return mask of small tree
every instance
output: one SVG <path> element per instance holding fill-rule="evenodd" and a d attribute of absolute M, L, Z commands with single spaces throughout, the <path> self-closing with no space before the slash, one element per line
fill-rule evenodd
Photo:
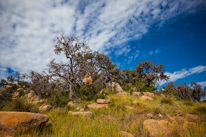
<path fill-rule="evenodd" d="M 48 66 L 48 71 L 51 77 L 55 78 L 60 78 L 62 82 L 66 85 L 69 90 L 69 98 L 71 99 L 74 97 L 76 97 L 76 94 L 74 90 L 76 83 L 83 83 L 83 79 L 88 70 L 87 64 L 85 62 L 84 56 L 86 53 L 90 53 L 91 51 L 87 45 L 86 46 L 85 42 L 80 42 L 78 38 L 74 36 L 68 36 L 62 35 L 59 37 L 57 37 L 57 40 L 54 51 L 55 51 L 55 54 L 59 55 L 62 51 L 65 55 L 67 60 L 66 62 L 56 63 L 54 58 Z"/>

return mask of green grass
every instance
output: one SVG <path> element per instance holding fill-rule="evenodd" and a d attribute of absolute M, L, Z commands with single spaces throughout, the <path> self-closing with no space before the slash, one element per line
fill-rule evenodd
<path fill-rule="evenodd" d="M 183 117 L 188 113 L 197 114 L 201 119 L 195 122 L 197 126 L 193 127 L 188 127 L 187 129 L 183 129 L 183 123 L 178 121 L 179 126 L 175 125 L 172 121 L 169 121 L 167 128 L 171 135 L 172 136 L 177 137 L 186 136 L 190 137 L 203 136 L 206 132 L 206 123 L 201 123 L 206 121 L 206 103 L 200 103 L 192 102 L 192 105 L 188 105 L 184 100 L 179 100 L 172 96 L 168 97 L 162 97 L 155 95 L 155 100 L 151 101 L 141 101 L 139 97 L 128 96 L 118 97 L 111 94 L 105 97 L 110 98 L 111 103 L 108 106 L 108 108 L 98 109 L 99 110 L 92 109 L 88 109 L 86 106 L 91 103 L 94 103 L 94 101 L 87 102 L 87 101 L 80 102 L 80 104 L 76 106 L 72 107 L 58 107 L 44 113 L 48 115 L 52 123 L 53 121 L 53 127 L 50 129 L 46 128 L 38 129 L 34 129 L 23 134 L 29 134 L 34 137 L 38 136 L 65 137 L 109 137 L 113 136 L 116 137 L 120 137 L 119 132 L 121 131 L 125 131 L 139 137 L 148 137 L 148 131 L 143 128 L 143 122 L 147 119 L 146 114 L 151 113 L 156 117 L 160 112 L 165 118 L 167 113 L 171 116 L 178 110 L 180 110 Z M 76 111 L 77 107 L 86 109 L 86 111 L 91 111 L 94 115 L 91 117 L 77 116 L 73 116 L 67 111 Z M 136 109 L 132 110 L 126 109 L 126 106 L 134 107 Z M 133 101 L 140 101 L 137 103 L 133 105 Z M 19 134 L 16 136 L 24 136 Z"/>

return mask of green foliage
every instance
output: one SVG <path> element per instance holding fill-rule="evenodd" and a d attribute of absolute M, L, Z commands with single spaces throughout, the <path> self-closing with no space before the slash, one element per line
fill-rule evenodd
<path fill-rule="evenodd" d="M 191 106 L 193 106 L 194 102 L 189 100 L 185 100 L 183 101 L 184 105 Z"/>
<path fill-rule="evenodd" d="M 37 106 L 29 102 L 28 101 L 26 98 L 18 98 L 14 100 L 9 103 L 8 103 L 1 109 L 4 111 L 11 111 L 26 112 L 32 112 L 37 113 L 39 111 Z"/>
<path fill-rule="evenodd" d="M 26 93 L 22 90 L 19 90 L 19 97 L 26 95 L 24 94 Z"/>
<path fill-rule="evenodd" d="M 0 110 L 8 103 L 12 101 L 12 95 L 14 91 L 11 89 L 6 89 L 6 91 L 1 92 L 0 99 Z"/>
<path fill-rule="evenodd" d="M 72 105 L 68 105 L 64 108 L 68 111 L 75 111 L 75 107 Z"/>
<path fill-rule="evenodd" d="M 162 104 L 167 104 L 172 105 L 173 103 L 172 99 L 168 97 L 165 97 L 161 99 L 160 102 Z"/>
<path fill-rule="evenodd" d="M 69 92 L 68 94 L 68 92 L 63 93 L 63 92 L 58 95 L 57 96 L 56 91 L 52 91 L 51 93 L 51 97 L 50 97 L 48 102 L 50 102 L 48 103 L 55 107 L 63 107 L 67 105 L 67 104 L 70 100 L 68 97 Z"/>
<path fill-rule="evenodd" d="M 194 112 L 203 113 L 201 114 L 206 114 L 206 106 L 199 106 L 195 108 L 194 111 Z"/>
<path fill-rule="evenodd" d="M 161 109 L 158 107 L 152 107 L 151 110 L 153 114 L 157 114 L 161 113 Z"/>
<path fill-rule="evenodd" d="M 108 105 L 108 107 L 115 107 L 116 105 L 116 103 L 113 97 L 112 99 L 111 97 L 110 102 Z"/>

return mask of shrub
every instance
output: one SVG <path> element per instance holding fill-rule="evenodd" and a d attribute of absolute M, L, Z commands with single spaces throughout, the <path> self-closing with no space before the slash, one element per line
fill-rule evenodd
<path fill-rule="evenodd" d="M 35 112 L 37 113 L 39 111 L 37 106 L 29 102 L 28 101 L 27 99 L 23 98 L 18 98 L 9 103 L 4 106 L 2 110 L 8 111 L 12 111 L 25 112 Z"/>
<path fill-rule="evenodd" d="M 58 95 L 57 96 L 56 91 L 52 91 L 51 93 L 51 97 L 48 102 L 49 102 L 49 104 L 55 107 L 63 107 L 67 105 L 67 104 L 70 100 L 68 97 L 68 93 L 63 93 L 65 92 L 60 93 L 60 95 Z"/>
<path fill-rule="evenodd" d="M 74 111 L 75 109 L 75 107 L 70 105 L 68 105 L 65 107 L 67 111 Z"/>
<path fill-rule="evenodd" d="M 116 105 L 116 103 L 113 97 L 112 99 L 111 97 L 110 102 L 108 105 L 108 107 L 115 107 Z"/>
<path fill-rule="evenodd" d="M 152 107 L 151 110 L 153 114 L 157 114 L 161 113 L 161 111 L 159 107 Z"/>
<path fill-rule="evenodd" d="M 160 101 L 161 104 L 168 104 L 172 105 L 173 103 L 172 99 L 168 97 L 164 97 L 166 98 L 162 98 Z"/>
<path fill-rule="evenodd" d="M 25 94 L 23 90 L 19 90 L 19 97 L 26 95 Z"/>
<path fill-rule="evenodd" d="M 13 91 L 11 90 L 7 90 L 2 92 L 1 91 L 0 100 L 0 110 L 8 103 L 12 101 L 12 95 Z"/>
<path fill-rule="evenodd" d="M 184 102 L 184 105 L 190 106 L 193 106 L 194 102 L 189 100 L 184 100 L 183 104 Z"/>
<path fill-rule="evenodd" d="M 206 112 L 206 107 L 204 106 L 200 106 L 196 108 L 195 107 L 194 111 L 205 114 Z"/>

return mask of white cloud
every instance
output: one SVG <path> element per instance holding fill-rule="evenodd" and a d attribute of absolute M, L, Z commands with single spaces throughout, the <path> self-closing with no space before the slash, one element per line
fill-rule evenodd
<path fill-rule="evenodd" d="M 125 56 L 129 53 L 131 49 L 125 49 L 119 45 L 124 45 L 128 40 L 140 39 L 143 35 L 147 33 L 149 28 L 152 24 L 158 22 L 161 26 L 166 21 L 183 13 L 189 13 L 198 11 L 201 8 L 205 8 L 206 2 L 203 0 L 176 0 L 168 2 L 164 0 L 146 0 L 142 1 L 132 0 L 123 1 L 123 0 L 88 1 L 72 0 L 65 3 L 64 0 L 47 0 L 41 1 L 35 0 L 0 0 L 0 47 L 0 66 L 3 68 L 10 68 L 16 71 L 23 72 L 28 72 L 28 69 L 32 69 L 36 71 L 40 71 L 46 67 L 50 59 L 55 58 L 59 61 L 63 59 L 64 55 L 56 56 L 53 51 L 56 36 L 62 33 L 69 34 L 75 33 L 81 39 L 87 40 L 92 50 L 97 50 L 101 52 L 106 51 L 109 53 L 108 49 L 121 47 L 123 49 L 116 55 L 121 55 L 120 53 L 125 50 Z M 0 74 L 2 75 L 5 71 L 1 70 Z M 153 51 L 153 54 L 158 52 L 160 51 Z M 132 58 L 135 58 L 139 55 L 137 54 Z"/>
<path fill-rule="evenodd" d="M 197 84 L 200 84 L 203 89 L 206 85 L 206 81 L 202 81 L 204 82 L 197 82 Z"/>
<path fill-rule="evenodd" d="M 170 78 L 168 82 L 173 82 L 174 82 L 179 79 L 184 78 L 193 74 L 198 74 L 204 71 L 206 71 L 206 66 L 200 66 L 202 65 L 192 68 L 188 69 L 190 70 L 183 69 L 180 71 L 176 71 L 172 73 L 168 72 L 165 72 L 165 76 L 166 75 L 170 76 Z M 162 85 L 166 83 L 168 83 L 165 81 L 160 81 L 160 83 L 158 84 Z"/>

